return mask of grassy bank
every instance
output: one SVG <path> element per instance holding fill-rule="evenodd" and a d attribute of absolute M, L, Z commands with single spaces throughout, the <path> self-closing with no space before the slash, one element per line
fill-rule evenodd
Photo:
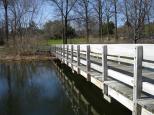
<path fill-rule="evenodd" d="M 86 43 L 86 39 L 84 38 L 71 38 L 73 39 L 68 39 L 68 44 L 85 44 Z M 48 45 L 57 44 L 62 44 L 63 42 L 63 40 L 61 39 L 52 39 L 48 40 Z"/>

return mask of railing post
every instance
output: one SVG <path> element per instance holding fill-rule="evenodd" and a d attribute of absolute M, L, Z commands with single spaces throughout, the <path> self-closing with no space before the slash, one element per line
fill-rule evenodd
<path fill-rule="evenodd" d="M 122 56 L 118 56 L 118 64 L 121 64 L 121 62 L 119 61 L 121 57 Z"/>
<path fill-rule="evenodd" d="M 62 44 L 60 47 L 60 54 L 61 56 L 60 57 L 62 63 Z"/>
<path fill-rule="evenodd" d="M 105 83 L 107 80 L 108 82 L 108 72 L 107 59 L 107 46 L 105 45 L 103 46 L 102 47 L 102 75 L 103 89 L 104 99 L 105 99 L 109 102 L 111 102 L 111 99 L 108 95 L 108 87 Z"/>
<path fill-rule="evenodd" d="M 63 44 L 63 63 L 65 63 L 65 44 Z"/>
<path fill-rule="evenodd" d="M 58 45 L 57 48 L 57 58 L 60 59 L 59 57 L 60 55 L 60 49 Z"/>
<path fill-rule="evenodd" d="M 56 58 L 58 58 L 58 48 L 56 44 Z"/>
<path fill-rule="evenodd" d="M 87 81 L 91 81 L 90 72 L 90 64 L 91 66 L 90 61 L 90 45 L 87 45 L 86 59 L 87 65 L 86 64 L 87 77 Z"/>
<path fill-rule="evenodd" d="M 59 58 L 59 48 L 56 44 L 56 52 L 57 56 L 56 54 L 57 58 Z"/>
<path fill-rule="evenodd" d="M 78 68 L 77 72 L 79 75 L 80 71 L 80 45 L 77 45 L 77 68 Z"/>
<path fill-rule="evenodd" d="M 71 45 L 71 66 L 73 72 L 73 45 Z"/>
<path fill-rule="evenodd" d="M 52 46 L 52 51 L 54 54 L 55 55 L 56 55 L 55 51 L 56 52 L 55 46 L 56 45 Z"/>
<path fill-rule="evenodd" d="M 61 45 L 61 61 L 63 64 L 63 45 Z"/>
<path fill-rule="evenodd" d="M 138 99 L 142 98 L 141 97 L 142 87 L 142 68 L 143 52 L 143 46 L 136 46 L 135 50 L 134 65 L 134 79 L 133 94 L 133 99 L 134 109 L 132 114 L 135 115 L 141 115 L 141 108 L 138 104 Z"/>
<path fill-rule="evenodd" d="M 69 52 L 69 45 L 67 45 L 67 52 L 66 50 L 67 54 L 65 55 L 67 55 L 66 60 L 68 66 L 68 64 Z"/>

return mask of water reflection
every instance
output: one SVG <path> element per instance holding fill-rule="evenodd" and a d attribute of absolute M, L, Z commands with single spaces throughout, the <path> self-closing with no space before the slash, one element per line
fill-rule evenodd
<path fill-rule="evenodd" d="M 64 89 L 67 94 L 67 95 L 71 101 L 73 110 L 76 114 L 77 115 L 130 115 L 131 113 L 131 111 L 130 111 L 119 103 L 114 100 L 113 99 L 111 104 L 104 100 L 103 98 L 102 91 L 98 88 L 89 82 L 88 82 L 81 76 L 76 73 L 72 73 L 72 70 L 69 68 L 64 64 L 60 64 L 60 63 L 57 59 L 56 63 L 59 65 L 56 67 L 60 67 L 62 69 L 58 73 L 59 78 Z"/>
<path fill-rule="evenodd" d="M 86 82 L 84 78 L 76 74 L 72 74 L 70 69 L 64 64 L 60 65 L 66 75 L 65 76 L 62 72 L 58 72 L 51 62 L 18 62 L 14 63 L 4 63 L 0 64 L 0 115 L 127 115 L 132 114 L 128 110 L 116 102 L 114 102 L 111 104 L 103 100 L 101 91 L 93 85 L 87 82 Z"/>
<path fill-rule="evenodd" d="M 6 63 L 0 64 L 0 115 L 74 115 L 74 113 L 72 109 L 71 110 L 71 105 L 62 88 L 55 72 L 51 63 L 49 62 L 30 62 L 32 63 L 26 62 L 18 62 L 14 63 Z"/>
<path fill-rule="evenodd" d="M 74 83 L 75 82 L 70 80 L 70 78 L 69 80 L 67 76 L 60 72 L 58 72 L 59 80 L 60 80 L 64 90 L 65 90 L 65 92 L 70 100 L 72 105 L 72 108 L 76 115 L 100 115 L 93 107 L 88 101 L 81 93 L 77 88 Z"/>

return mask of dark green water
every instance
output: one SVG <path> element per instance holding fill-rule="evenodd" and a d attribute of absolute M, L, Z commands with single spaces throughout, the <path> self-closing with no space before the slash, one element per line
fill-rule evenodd
<path fill-rule="evenodd" d="M 13 62 L 11 63 L 4 63 L 0 64 L 0 115 L 130 115 L 131 113 L 124 107 L 120 104 L 114 101 L 110 104 L 104 100 L 103 100 L 101 91 L 93 85 L 89 83 L 82 77 L 76 74 L 72 74 L 71 70 L 64 65 L 59 65 L 67 75 L 67 76 L 62 75 L 53 65 L 52 62 Z"/>

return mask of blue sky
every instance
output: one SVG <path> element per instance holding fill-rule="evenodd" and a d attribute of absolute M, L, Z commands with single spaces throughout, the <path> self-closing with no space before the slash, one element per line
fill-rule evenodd
<path fill-rule="evenodd" d="M 41 22 L 38 20 L 40 20 L 39 16 L 40 17 L 42 17 L 41 20 L 42 18 L 41 23 L 41 26 L 46 22 L 50 20 L 55 20 L 59 18 L 55 15 L 57 14 L 56 10 L 52 7 L 50 3 L 48 2 L 49 3 L 44 3 L 42 7 L 40 12 L 39 13 L 37 20 L 38 21 L 36 22 Z M 123 21 L 121 19 L 122 15 L 120 13 L 118 16 L 118 27 L 123 25 Z M 114 17 L 113 18 L 114 20 Z"/>
<path fill-rule="evenodd" d="M 36 19 L 36 21 L 39 25 L 40 23 L 40 26 L 43 26 L 44 23 L 50 20 L 54 20 L 54 11 L 50 4 L 48 3 L 44 3 L 42 6 L 40 11 Z"/>

